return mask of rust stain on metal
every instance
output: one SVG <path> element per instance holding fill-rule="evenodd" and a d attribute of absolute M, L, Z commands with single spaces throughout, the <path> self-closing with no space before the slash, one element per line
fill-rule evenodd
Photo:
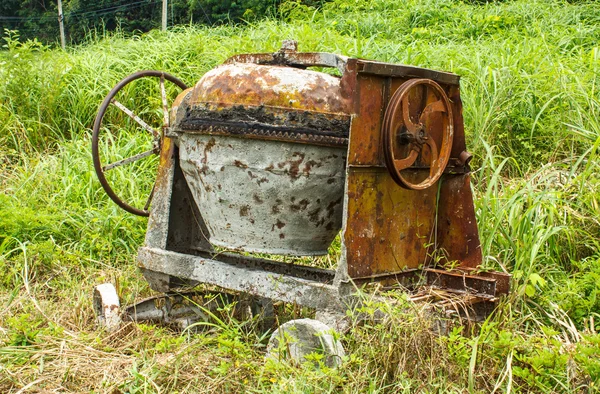
<path fill-rule="evenodd" d="M 385 169 L 369 170 L 351 169 L 349 176 L 347 211 L 348 215 L 348 224 L 345 229 L 344 238 L 347 248 L 348 272 L 353 277 L 357 277 L 415 268 L 427 262 L 428 245 L 432 242 L 433 219 L 435 210 L 436 190 L 429 190 L 419 193 L 398 187 Z"/>
<path fill-rule="evenodd" d="M 293 181 L 298 179 L 300 176 L 300 166 L 305 159 L 305 155 L 300 152 L 293 152 L 291 156 L 293 158 L 298 158 L 294 160 L 291 158 L 282 162 L 278 163 L 277 167 L 282 170 L 287 174 L 288 174 Z M 308 171 L 305 175 L 309 175 Z"/>
<path fill-rule="evenodd" d="M 235 160 L 234 163 L 235 166 L 241 168 L 245 169 L 248 168 L 248 165 L 245 164 L 238 160 Z"/>
<path fill-rule="evenodd" d="M 273 214 L 277 214 L 281 213 L 281 205 L 283 204 L 282 200 L 278 199 L 275 200 L 275 205 L 272 206 L 271 213 Z"/>
<path fill-rule="evenodd" d="M 460 262 L 461 267 L 476 267 L 481 263 L 482 257 L 479 237 L 470 183 L 470 174 L 445 176 L 441 183 L 438 217 L 438 229 L 437 236 L 439 248 L 449 252 L 448 260 Z"/>
<path fill-rule="evenodd" d="M 292 203 L 290 206 L 290 210 L 294 212 L 297 212 L 306 210 L 309 204 L 309 201 L 306 199 L 304 199 L 298 202 L 298 204 L 293 204 L 294 200 L 295 202 L 295 197 L 292 197 Z"/>
<path fill-rule="evenodd" d="M 339 78 L 323 73 L 286 67 L 265 66 L 248 63 L 238 63 L 222 65 L 206 73 L 196 85 L 190 101 L 192 105 L 199 103 L 217 103 L 222 105 L 280 107 L 301 109 L 305 111 L 315 111 L 333 113 L 343 113 L 345 107 L 344 102 L 340 100 L 339 87 Z"/>
<path fill-rule="evenodd" d="M 248 216 L 250 210 L 250 206 L 248 205 L 244 205 L 240 208 L 239 212 L 240 216 Z"/>

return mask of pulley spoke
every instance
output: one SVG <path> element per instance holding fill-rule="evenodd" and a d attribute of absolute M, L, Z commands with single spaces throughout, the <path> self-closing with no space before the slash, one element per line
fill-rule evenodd
<path fill-rule="evenodd" d="M 402 159 L 395 159 L 394 162 L 395 167 L 399 170 L 401 170 L 409 167 L 415 162 L 417 158 L 419 153 L 416 149 L 412 149 L 410 153 L 406 158 Z"/>
<path fill-rule="evenodd" d="M 132 119 L 136 122 L 143 128 L 152 134 L 155 138 L 159 138 L 160 134 L 143 120 L 136 115 L 130 110 L 122 104 L 116 100 L 114 99 L 110 101 L 113 104 L 121 110 Z"/>
<path fill-rule="evenodd" d="M 448 111 L 447 110 L 442 100 L 438 100 L 427 105 L 423 110 L 419 120 L 423 123 L 423 117 L 435 112 L 440 112 L 444 113 Z"/>
<path fill-rule="evenodd" d="M 103 167 L 102 168 L 103 171 L 107 171 L 112 169 L 116 167 L 132 163 L 136 161 L 140 160 L 144 158 L 158 153 L 158 149 L 152 149 L 130 157 L 107 165 Z"/>
<path fill-rule="evenodd" d="M 111 177 L 110 183 L 105 172 L 120 166 L 131 164 L 129 168 L 124 167 L 120 170 L 128 170 L 137 169 L 149 172 L 158 165 L 157 160 L 150 159 L 142 164 L 141 160 L 155 154 L 159 155 L 162 143 L 164 127 L 169 126 L 169 109 L 171 86 L 166 87 L 167 82 L 182 90 L 188 89 L 185 83 L 177 78 L 165 72 L 153 70 L 144 70 L 129 75 L 124 78 L 110 91 L 101 104 L 93 126 L 92 143 L 92 154 L 94 169 L 103 188 L 111 199 L 120 207 L 133 214 L 146 217 L 150 215 L 150 205 L 156 192 L 154 185 L 149 195 L 142 195 L 140 201 L 139 208 L 122 199 L 119 195 L 120 190 L 113 186 L 128 187 L 129 182 L 125 183 L 118 177 Z M 148 123 L 141 118 L 145 116 L 146 112 L 140 112 L 140 108 L 134 106 L 130 101 L 125 101 L 134 108 L 130 109 L 116 99 L 122 92 L 128 85 L 144 78 L 152 78 L 155 87 L 159 80 L 160 104 L 148 97 L 150 104 L 154 103 L 154 108 L 149 108 L 152 116 L 157 115 L 159 120 L 155 123 L 153 121 Z M 133 137 L 127 133 L 111 133 L 126 125 L 133 127 L 135 133 L 144 135 L 139 136 L 143 147 L 150 150 L 136 154 L 124 159 L 103 166 L 101 157 L 105 152 L 98 149 L 105 144 L 121 146 L 119 138 L 126 141 Z M 127 117 L 119 116 L 116 120 L 122 124 L 116 124 L 115 119 L 105 119 L 105 115 L 113 105 L 124 113 Z M 148 190 L 149 182 L 139 189 Z M 153 93 L 156 97 L 156 88 Z M 153 145 L 144 145 L 149 142 Z M 137 165 L 132 163 L 139 161 Z M 162 116 L 157 113 L 162 112 Z"/>
<path fill-rule="evenodd" d="M 403 120 L 404 124 L 408 130 L 410 132 L 415 135 L 416 135 L 417 131 L 417 125 L 410 119 L 409 104 L 408 95 L 405 95 L 402 99 L 402 112 Z"/>

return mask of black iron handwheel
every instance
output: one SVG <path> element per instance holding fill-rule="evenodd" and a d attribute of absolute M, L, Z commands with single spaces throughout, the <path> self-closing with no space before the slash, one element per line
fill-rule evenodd
<path fill-rule="evenodd" d="M 106 96 L 100 107 L 93 126 L 92 145 L 92 153 L 94 168 L 101 185 L 110 198 L 120 207 L 130 213 L 141 216 L 149 216 L 149 209 L 155 187 L 150 188 L 149 194 L 143 207 L 136 207 L 124 201 L 115 191 L 107 179 L 107 172 L 121 166 L 129 165 L 159 154 L 165 127 L 169 127 L 169 106 L 166 80 L 180 89 L 184 90 L 188 87 L 179 79 L 169 74 L 159 71 L 147 70 L 134 73 L 121 80 Z M 161 111 L 157 111 L 162 115 L 153 115 L 153 121 L 145 121 L 125 105 L 118 100 L 119 94 L 129 84 L 144 77 L 158 78 L 159 83 Z M 142 129 L 147 136 L 144 141 L 151 143 L 140 152 L 107 164 L 102 164 L 101 153 L 102 147 L 108 146 L 114 143 L 114 138 L 122 128 L 117 121 L 106 121 L 106 114 L 112 106 L 118 108 L 122 113 L 120 118 L 115 116 L 121 122 L 133 124 L 138 129 Z M 135 98 L 129 98 L 133 102 Z M 132 177 L 137 176 L 133 172 Z"/>

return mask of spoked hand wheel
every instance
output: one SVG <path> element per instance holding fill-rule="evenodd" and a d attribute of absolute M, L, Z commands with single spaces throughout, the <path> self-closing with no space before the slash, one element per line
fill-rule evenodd
<path fill-rule="evenodd" d="M 393 95 L 386 110 L 382 127 L 383 147 L 386 165 L 390 174 L 396 183 L 405 188 L 416 190 L 421 190 L 431 187 L 441 176 L 448 163 L 451 153 L 453 138 L 453 121 L 452 110 L 449 98 L 439 84 L 430 79 L 412 79 L 400 86 Z M 424 177 L 424 170 L 428 168 L 427 175 Z"/>
<path fill-rule="evenodd" d="M 169 114 L 170 102 L 179 92 L 188 88 L 181 80 L 164 72 L 149 70 L 134 73 L 121 80 L 109 93 L 101 104 L 93 126 L 92 145 L 92 154 L 95 171 L 102 186 L 110 198 L 119 206 L 130 213 L 141 216 L 148 216 L 154 189 L 154 182 L 164 130 L 169 124 Z"/>

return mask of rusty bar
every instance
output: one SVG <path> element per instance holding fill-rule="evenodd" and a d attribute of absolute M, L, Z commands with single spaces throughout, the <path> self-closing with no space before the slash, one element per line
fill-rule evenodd
<path fill-rule="evenodd" d="M 185 131 L 188 134 L 202 134 L 220 136 L 239 136 L 246 139 L 253 140 L 279 141 L 330 147 L 344 147 L 348 145 L 348 138 L 324 135 L 320 135 L 298 132 L 298 129 L 272 128 L 265 127 L 257 128 L 250 128 L 249 125 L 205 125 L 194 130 L 190 129 Z M 182 134 L 169 128 L 166 133 L 167 137 L 177 138 Z M 452 171 L 460 171 L 462 170 L 453 168 Z"/>
<path fill-rule="evenodd" d="M 145 246 L 160 248 L 167 248 L 167 236 L 169 229 L 169 218 L 175 169 L 175 147 L 172 139 L 164 137 L 161 148 L 158 171 L 153 190 L 153 200 L 152 209 L 150 213 L 148 223 L 145 240 Z"/>
<path fill-rule="evenodd" d="M 143 210 L 146 211 L 149 209 L 152 199 L 153 198 L 156 185 L 156 183 L 154 183 L 152 187 L 151 191 L 144 206 Z"/>
<path fill-rule="evenodd" d="M 224 64 L 239 63 L 252 63 L 266 65 L 283 65 L 300 68 L 313 67 L 327 67 L 336 68 L 343 74 L 346 70 L 347 62 L 348 58 L 344 56 L 328 53 L 301 53 L 280 51 L 275 53 L 244 54 L 240 55 L 236 55 L 226 60 Z"/>
<path fill-rule="evenodd" d="M 156 130 L 146 123 L 146 122 L 136 115 L 129 109 L 115 99 L 112 99 L 111 103 L 117 107 L 125 113 L 125 114 L 136 122 L 143 128 L 149 132 L 155 137 L 159 137 L 159 133 Z"/>
<path fill-rule="evenodd" d="M 471 170 L 457 159 L 450 158 L 449 162 L 444 171 L 445 174 L 459 175 L 469 173 Z M 361 165 L 355 164 L 351 166 L 354 168 L 362 168 L 366 169 L 373 168 L 378 168 L 383 169 L 387 167 L 383 164 L 375 165 Z M 429 167 L 420 165 L 413 165 L 410 169 L 417 170 L 429 170 Z M 169 136 L 169 134 L 166 135 Z"/>
<path fill-rule="evenodd" d="M 332 284 L 334 277 L 334 271 L 330 270 L 291 263 L 285 263 L 254 257 L 241 255 L 233 253 L 224 253 L 214 254 L 200 253 L 199 256 L 205 257 L 220 261 L 228 264 L 244 266 L 267 271 L 283 275 L 294 277 L 326 284 Z"/>
<path fill-rule="evenodd" d="M 361 285 L 369 283 L 378 283 L 385 289 L 393 288 L 399 285 L 405 288 L 410 289 L 418 288 L 424 284 L 430 285 L 445 291 L 461 294 L 474 294 L 471 292 L 466 292 L 464 285 L 472 282 L 477 284 L 474 288 L 485 289 L 489 290 L 491 282 L 495 282 L 495 289 L 494 294 L 488 294 L 476 293 L 475 296 L 482 297 L 489 301 L 500 295 L 509 293 L 511 275 L 498 272 L 481 272 L 472 268 L 462 268 L 455 270 L 449 271 L 428 268 L 424 269 L 411 269 L 398 272 L 355 278 L 351 280 L 357 285 Z M 461 281 L 454 278 L 464 278 L 468 278 L 465 283 L 458 283 Z M 437 277 L 446 275 L 453 280 L 447 278 L 441 279 Z M 443 284 L 448 282 L 450 286 Z M 418 294 L 413 296 L 418 298 Z"/>
<path fill-rule="evenodd" d="M 439 205 L 438 205 L 436 243 L 444 259 L 449 262 L 458 261 L 461 268 L 468 267 L 478 267 L 482 261 L 482 257 L 479 237 L 470 183 L 470 173 L 462 175 L 444 175 L 441 180 Z"/>
<path fill-rule="evenodd" d="M 102 171 L 107 171 L 117 167 L 120 166 L 132 163 L 152 155 L 158 153 L 158 149 L 153 149 L 135 155 L 125 159 L 120 160 L 116 162 L 114 162 L 102 167 Z"/>
<path fill-rule="evenodd" d="M 510 282 L 512 275 L 501 272 L 493 271 L 480 271 L 475 268 L 475 269 L 467 267 L 461 267 L 461 270 L 466 272 L 473 276 L 477 276 L 496 280 L 496 290 L 497 294 L 508 294 L 510 291 Z"/>
<path fill-rule="evenodd" d="M 465 273 L 459 273 L 436 269 L 425 269 L 427 286 L 428 285 L 447 290 L 455 290 L 462 293 L 476 295 L 482 297 L 486 296 L 495 297 L 497 294 L 496 283 L 495 279 L 481 277 L 469 275 Z"/>
<path fill-rule="evenodd" d="M 378 76 L 382 76 L 407 79 L 412 78 L 424 78 L 431 79 L 439 83 L 453 85 L 458 85 L 460 80 L 459 76 L 455 74 L 427 69 L 411 66 L 364 60 L 359 60 L 359 73 L 364 74 Z"/>

